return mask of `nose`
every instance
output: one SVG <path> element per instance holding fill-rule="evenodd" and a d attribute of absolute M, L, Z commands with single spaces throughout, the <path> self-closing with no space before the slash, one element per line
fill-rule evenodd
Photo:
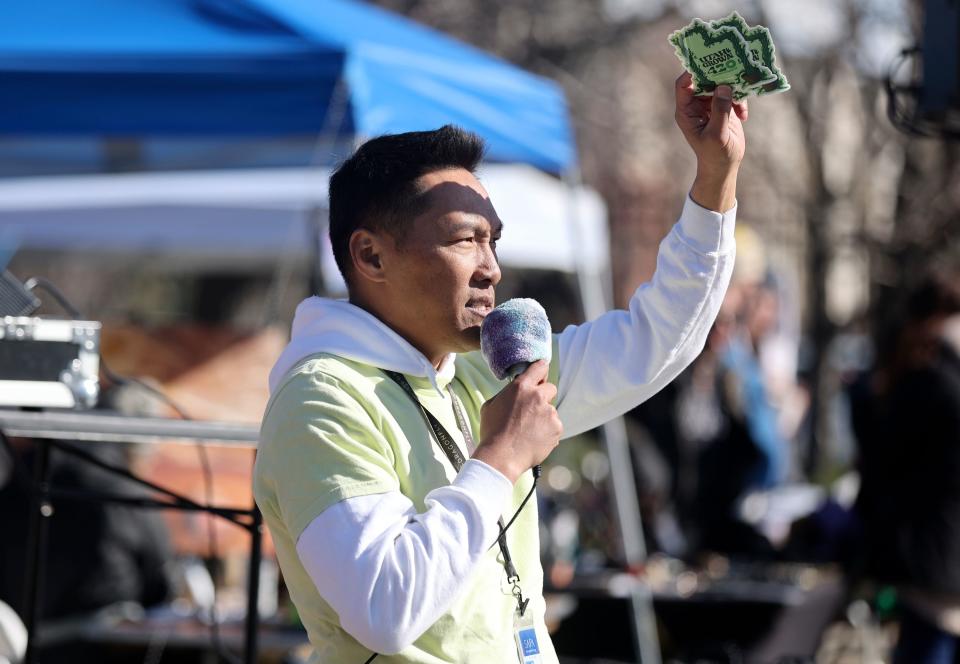
<path fill-rule="evenodd" d="M 501 272 L 495 248 L 489 243 L 478 243 L 478 244 L 478 261 L 474 277 L 479 281 L 488 282 L 495 287 L 501 279 Z"/>

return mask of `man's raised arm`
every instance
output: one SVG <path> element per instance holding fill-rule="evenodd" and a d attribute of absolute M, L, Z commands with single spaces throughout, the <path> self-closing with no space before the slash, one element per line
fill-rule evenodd
<path fill-rule="evenodd" d="M 632 297 L 627 310 L 612 311 L 591 322 L 566 328 L 559 336 L 557 354 L 559 365 L 557 408 L 567 437 L 590 429 L 626 412 L 657 392 L 679 374 L 701 352 L 728 285 L 734 262 L 733 230 L 736 211 L 736 179 L 745 148 L 743 124 L 747 116 L 746 103 L 733 103 L 729 86 L 718 86 L 715 97 L 694 97 L 690 74 L 685 73 L 676 80 L 676 123 L 697 157 L 697 174 L 679 221 L 660 245 L 654 279 L 640 287 Z"/>

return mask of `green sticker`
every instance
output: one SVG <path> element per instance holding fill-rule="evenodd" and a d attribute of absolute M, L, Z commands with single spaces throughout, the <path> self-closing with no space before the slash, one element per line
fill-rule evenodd
<path fill-rule="evenodd" d="M 711 94 L 718 84 L 731 85 L 734 99 L 739 100 L 749 95 L 770 94 L 789 89 L 789 84 L 775 64 L 775 52 L 769 30 L 762 26 L 750 27 L 736 11 L 727 17 L 708 24 L 700 19 L 693 19 L 689 25 L 672 33 L 669 40 L 685 69 L 692 74 L 695 95 Z"/>
<path fill-rule="evenodd" d="M 717 85 L 724 84 L 734 86 L 734 97 L 743 96 L 748 88 L 764 83 L 776 81 L 776 77 L 768 68 L 754 60 L 746 41 L 736 28 L 727 26 L 715 29 L 699 19 L 695 19 L 687 27 L 671 36 L 671 41 L 677 49 L 679 57 L 693 77 L 697 93 L 710 93 Z"/>
<path fill-rule="evenodd" d="M 739 31 L 748 45 L 754 60 L 768 68 L 776 77 L 775 81 L 762 82 L 751 87 L 750 92 L 760 95 L 785 91 L 791 89 L 787 79 L 776 65 L 775 50 L 769 30 L 763 26 L 749 26 L 746 21 L 735 11 L 725 18 L 711 22 L 710 26 L 716 29 L 723 27 L 732 27 Z"/>

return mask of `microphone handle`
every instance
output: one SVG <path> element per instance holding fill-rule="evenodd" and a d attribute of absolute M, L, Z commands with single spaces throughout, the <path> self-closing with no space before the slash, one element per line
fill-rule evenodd
<path fill-rule="evenodd" d="M 531 362 L 520 362 L 508 368 L 508 373 L 511 382 L 517 378 L 521 374 L 533 363 Z M 541 464 L 537 464 L 532 469 L 533 475 L 535 482 L 542 476 L 542 468 Z"/>

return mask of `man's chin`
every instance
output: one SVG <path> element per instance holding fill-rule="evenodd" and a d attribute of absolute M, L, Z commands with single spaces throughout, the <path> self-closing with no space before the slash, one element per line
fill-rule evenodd
<path fill-rule="evenodd" d="M 479 350 L 481 345 L 481 327 L 477 325 L 466 328 L 462 331 L 461 338 L 463 339 L 465 346 L 464 352 Z"/>

